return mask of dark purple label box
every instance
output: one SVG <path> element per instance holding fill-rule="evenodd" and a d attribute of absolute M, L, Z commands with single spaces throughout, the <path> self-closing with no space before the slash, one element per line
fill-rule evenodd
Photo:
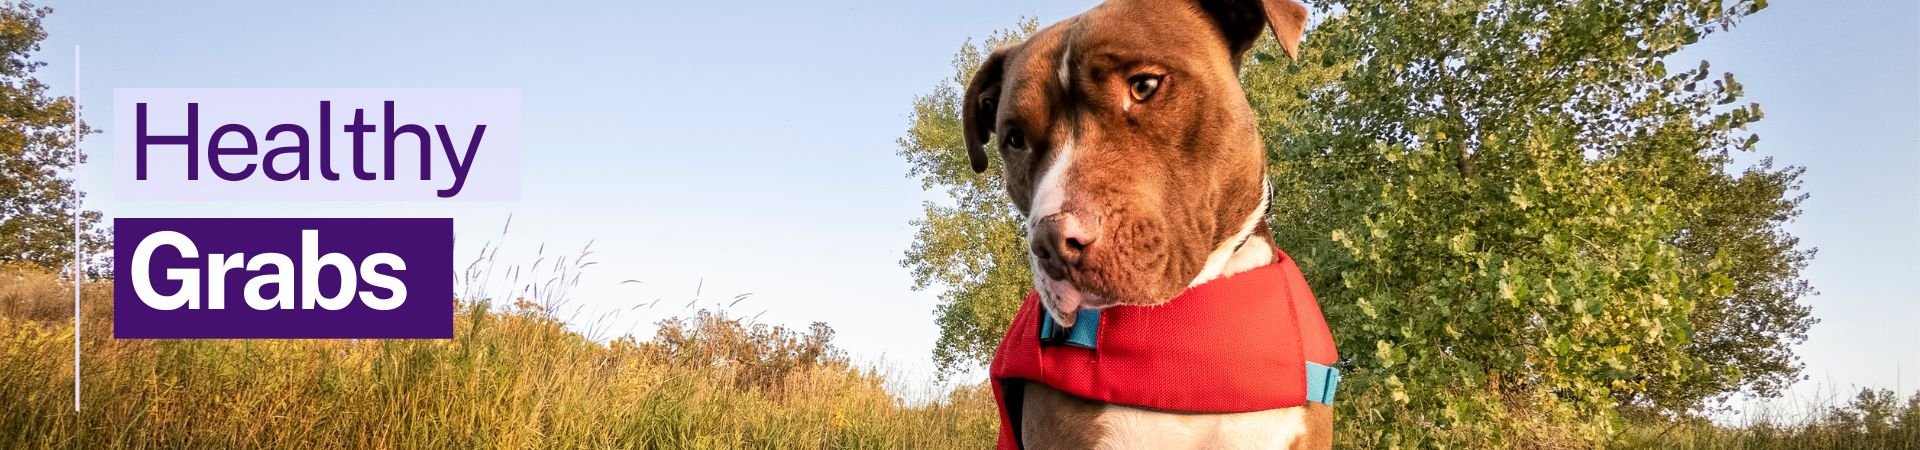
<path fill-rule="evenodd" d="M 120 218 L 114 220 L 114 337 L 123 339 L 176 338 L 451 338 L 453 333 L 453 234 L 451 218 Z"/>

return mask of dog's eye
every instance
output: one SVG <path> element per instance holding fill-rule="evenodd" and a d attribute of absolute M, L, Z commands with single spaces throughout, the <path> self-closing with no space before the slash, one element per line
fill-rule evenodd
<path fill-rule="evenodd" d="M 1144 74 L 1132 76 L 1129 80 L 1131 97 L 1134 102 L 1138 103 L 1147 101 L 1156 93 L 1162 82 L 1162 76 L 1158 75 Z"/>
<path fill-rule="evenodd" d="M 1027 144 L 1021 133 L 1014 131 L 1009 131 L 1005 133 L 1005 144 L 1009 149 L 1023 150 L 1026 148 Z"/>

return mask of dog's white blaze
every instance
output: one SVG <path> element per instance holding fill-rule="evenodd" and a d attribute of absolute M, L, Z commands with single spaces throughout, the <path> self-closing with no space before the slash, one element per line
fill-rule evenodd
<path fill-rule="evenodd" d="M 1218 278 L 1247 270 L 1270 262 L 1272 252 L 1270 248 L 1257 252 L 1235 251 L 1239 250 L 1261 250 L 1259 249 L 1237 249 L 1242 242 L 1246 242 L 1266 212 L 1270 198 L 1270 182 L 1263 182 L 1263 192 L 1259 206 L 1252 211 L 1238 232 L 1233 236 L 1221 243 L 1209 255 L 1199 275 L 1189 283 L 1190 288 Z M 1266 247 L 1263 242 L 1260 247 Z"/>
<path fill-rule="evenodd" d="M 1070 67 L 1071 46 L 1063 46 L 1063 48 L 1057 70 L 1059 79 L 1063 90 L 1071 91 L 1071 72 Z"/>
<path fill-rule="evenodd" d="M 1055 214 L 1061 211 L 1066 199 L 1066 172 L 1071 164 L 1074 152 L 1074 143 L 1071 138 L 1057 149 L 1057 153 L 1035 187 L 1034 194 L 1027 217 L 1028 234 L 1029 238 L 1035 235 L 1033 228 L 1039 219 Z M 1070 283 L 1052 280 L 1041 270 L 1038 261 L 1033 261 L 1033 256 L 1029 255 L 1034 279 L 1043 301 L 1043 305 L 1049 314 L 1062 323 L 1069 323 L 1073 320 L 1055 308 L 1062 296 L 1078 294 L 1078 292 L 1060 292 L 1067 290 L 1075 290 Z M 1080 299 L 1079 305 L 1085 307 L 1084 299 Z"/>
<path fill-rule="evenodd" d="M 1306 407 L 1299 407 L 1241 413 L 1200 415 L 1162 412 L 1108 404 L 1095 419 L 1107 433 L 1096 447 L 1110 449 L 1133 448 L 1151 449 L 1170 448 L 1220 448 L 1243 449 L 1286 448 L 1308 432 Z"/>
<path fill-rule="evenodd" d="M 1066 173 L 1073 160 L 1076 135 L 1069 130 L 1066 142 L 1058 148 L 1046 171 L 1041 176 L 1035 188 L 1027 220 L 1030 229 L 1040 219 L 1058 213 L 1065 201 L 1066 193 Z M 1061 52 L 1058 73 L 1063 89 L 1070 88 L 1070 76 L 1069 63 L 1071 48 L 1067 47 Z"/>
<path fill-rule="evenodd" d="M 1070 139 L 1065 144 L 1060 146 L 1050 164 L 1035 186 L 1033 200 L 1030 204 L 1030 211 L 1026 218 L 1029 229 L 1041 219 L 1060 212 L 1066 200 L 1066 174 L 1073 161 L 1075 143 Z"/>
<path fill-rule="evenodd" d="M 1067 194 L 1066 185 L 1067 172 L 1073 161 L 1076 135 L 1069 131 L 1067 141 L 1060 146 L 1036 185 L 1027 216 L 1028 237 L 1035 236 L 1034 227 L 1040 219 L 1059 213 L 1065 203 Z M 1035 285 L 1042 299 L 1042 305 L 1056 321 L 1069 325 L 1074 319 L 1065 312 L 1058 309 L 1063 299 L 1079 307 L 1086 307 L 1087 297 L 1068 282 L 1050 279 L 1041 269 L 1037 261 L 1029 255 Z M 1071 74 L 1070 65 L 1071 47 L 1064 47 L 1061 53 L 1057 73 L 1063 89 L 1071 89 Z"/>

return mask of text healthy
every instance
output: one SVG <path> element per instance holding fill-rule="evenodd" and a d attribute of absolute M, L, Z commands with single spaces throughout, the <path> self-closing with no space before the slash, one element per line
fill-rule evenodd
<path fill-rule="evenodd" d="M 520 93 L 517 89 L 115 89 L 114 161 L 119 195 L 134 200 L 428 200 L 451 199 L 509 200 L 518 198 Z"/>
<path fill-rule="evenodd" d="M 519 197 L 520 92 L 514 89 L 115 89 L 113 132 L 116 195 L 124 200 L 213 201 L 381 201 L 510 200 Z M 452 338 L 453 328 L 453 219 L 441 217 L 226 218 L 117 217 L 113 220 L 114 336 L 121 339 L 400 338 Z"/>

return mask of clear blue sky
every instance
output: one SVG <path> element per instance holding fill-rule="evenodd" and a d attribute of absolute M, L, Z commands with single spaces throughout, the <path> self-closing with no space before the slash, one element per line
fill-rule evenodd
<path fill-rule="evenodd" d="M 296 6 L 242 2 L 175 4 L 123 1 L 55 2 L 40 60 L 51 63 L 41 74 L 59 96 L 72 93 L 72 46 L 83 46 L 81 101 L 100 133 L 84 143 L 92 161 L 80 172 L 82 188 L 93 193 L 86 206 L 117 216 L 453 216 L 461 240 L 459 260 L 466 261 L 513 216 L 506 260 L 527 263 L 542 244 L 548 254 L 571 254 L 593 239 L 596 256 L 577 296 L 598 311 L 622 310 L 621 329 L 679 312 L 704 279 L 705 306 L 745 292 L 754 296 L 732 310 L 778 324 L 831 323 L 841 344 L 863 360 L 884 362 L 908 376 L 925 376 L 934 338 L 934 294 L 910 291 L 910 275 L 898 265 L 923 201 L 939 199 L 908 178 L 894 143 L 906 127 L 910 100 L 951 75 L 950 58 L 962 42 L 1032 16 L 1049 23 L 1085 9 L 1094 1 L 994 2 L 621 2 L 611 5 L 318 2 Z M 1717 34 L 1675 60 L 1711 59 L 1716 69 L 1733 71 L 1765 109 L 1760 150 L 1784 163 L 1807 166 L 1805 215 L 1789 228 L 1821 253 L 1806 273 L 1822 295 L 1807 299 L 1822 322 L 1799 350 L 1815 380 L 1829 386 L 1920 387 L 1920 192 L 1920 9 L 1908 0 L 1779 3 L 1727 34 Z M 139 203 L 116 201 L 109 175 L 112 89 L 121 87 L 510 87 L 524 90 L 523 195 L 518 202 L 362 203 Z M 664 298 L 651 312 L 626 308 Z"/>

